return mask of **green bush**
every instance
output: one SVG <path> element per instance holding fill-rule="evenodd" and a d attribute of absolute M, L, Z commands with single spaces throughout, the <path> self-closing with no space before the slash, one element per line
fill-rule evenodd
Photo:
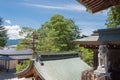
<path fill-rule="evenodd" d="M 88 65 L 93 66 L 93 54 L 94 54 L 92 50 L 91 49 L 87 49 L 82 47 L 80 47 L 80 56 L 83 61 L 85 61 Z"/>
<path fill-rule="evenodd" d="M 17 64 L 16 68 L 16 72 L 19 72 L 26 68 L 30 63 L 30 60 L 25 60 L 24 59 L 23 64 Z"/>

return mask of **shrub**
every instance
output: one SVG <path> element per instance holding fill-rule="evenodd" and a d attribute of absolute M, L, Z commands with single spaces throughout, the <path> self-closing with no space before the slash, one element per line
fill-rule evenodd
<path fill-rule="evenodd" d="M 30 63 L 30 60 L 25 60 L 24 59 L 23 64 L 17 64 L 16 68 L 16 72 L 19 72 L 26 68 Z"/>
<path fill-rule="evenodd" d="M 92 50 L 91 49 L 87 49 L 82 47 L 80 47 L 80 56 L 83 61 L 85 61 L 88 65 L 93 66 L 93 54 L 94 54 Z"/>

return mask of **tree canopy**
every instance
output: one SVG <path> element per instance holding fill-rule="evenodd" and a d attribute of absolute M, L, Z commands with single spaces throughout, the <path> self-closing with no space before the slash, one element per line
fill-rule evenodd
<path fill-rule="evenodd" d="M 76 46 L 73 40 L 76 40 L 74 39 L 81 37 L 79 36 L 80 34 L 80 30 L 77 25 L 76 25 L 72 19 L 68 19 L 63 17 L 62 15 L 56 14 L 52 16 L 49 21 L 45 22 L 38 30 L 39 35 L 38 39 L 39 37 L 38 42 L 39 42 L 37 46 L 37 51 L 44 52 L 52 52 L 65 51 L 69 51 L 75 49 L 75 45 Z"/>
<path fill-rule="evenodd" d="M 21 39 L 21 43 L 23 43 L 23 44 L 19 44 L 17 45 L 17 49 L 21 49 L 30 48 L 31 46 L 32 43 L 33 45 L 33 40 L 31 42 L 31 38 L 32 40 L 35 33 L 36 35 L 37 33 L 37 39 L 34 40 L 38 42 L 35 46 L 36 47 L 35 50 L 37 52 L 56 52 L 73 51 L 80 51 L 80 55 L 83 60 L 90 65 L 93 65 L 93 52 L 91 50 L 79 47 L 79 45 L 74 43 L 74 40 L 80 38 L 87 37 L 84 35 L 80 37 L 80 30 L 79 28 L 72 19 L 65 18 L 64 16 L 57 14 L 56 14 L 52 16 L 49 21 L 48 21 L 43 24 L 42 24 L 40 28 L 36 30 L 32 28 L 28 27 L 23 27 L 21 32 L 20 33 L 21 35 L 26 34 L 27 34 L 24 39 Z M 25 43 L 29 43 L 29 46 L 28 44 L 24 44 Z M 20 66 L 19 68 L 21 68 Z"/>
<path fill-rule="evenodd" d="M 0 18 L 0 46 L 3 47 L 6 45 L 8 37 L 7 36 L 7 29 L 6 31 L 3 25 L 2 26 L 3 22 L 1 16 Z"/>
<path fill-rule="evenodd" d="M 18 33 L 22 36 L 26 36 L 24 37 L 26 38 L 20 39 L 20 43 L 18 44 L 16 48 L 17 50 L 22 49 L 32 48 L 33 40 L 33 32 L 36 30 L 30 27 L 22 27 L 21 31 Z"/>
<path fill-rule="evenodd" d="M 120 6 L 115 6 L 111 7 L 108 13 L 108 17 L 106 21 L 106 24 L 108 28 L 115 28 L 120 27 Z"/>

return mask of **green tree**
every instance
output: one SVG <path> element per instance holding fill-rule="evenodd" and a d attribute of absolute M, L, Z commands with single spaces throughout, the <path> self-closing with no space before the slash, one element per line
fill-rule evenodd
<path fill-rule="evenodd" d="M 7 30 L 4 29 L 6 28 L 2 25 L 3 23 L 2 18 L 0 18 L 0 46 L 3 47 L 6 45 L 8 37 L 7 36 Z"/>
<path fill-rule="evenodd" d="M 53 29 L 51 29 L 47 35 L 47 37 L 41 38 L 39 38 L 39 42 L 37 47 L 37 51 L 41 51 L 44 52 L 42 51 L 47 52 L 51 52 L 56 51 L 54 52 L 60 51 L 58 45 L 56 41 L 58 41 L 59 37 L 57 37 L 58 32 Z"/>
<path fill-rule="evenodd" d="M 106 21 L 106 24 L 108 28 L 115 28 L 120 27 L 120 6 L 115 6 L 111 7 L 108 13 L 108 17 Z"/>
<path fill-rule="evenodd" d="M 32 48 L 33 40 L 33 32 L 36 30 L 30 27 L 22 27 L 22 30 L 18 33 L 22 36 L 26 36 L 24 37 L 26 38 L 20 39 L 20 43 L 18 44 L 16 48 L 17 50 L 22 49 Z"/>
<path fill-rule="evenodd" d="M 74 21 L 71 19 L 64 18 L 62 15 L 56 14 L 52 16 L 49 21 L 43 24 L 42 27 L 41 26 L 38 30 L 39 35 L 38 39 L 39 37 L 39 42 L 37 46 L 37 50 L 40 51 L 48 52 L 52 52 L 56 51 L 54 52 L 61 51 L 67 51 L 74 50 L 76 45 L 75 44 L 73 40 L 74 40 L 79 37 L 80 33 L 80 30 L 77 25 L 75 25 Z"/>

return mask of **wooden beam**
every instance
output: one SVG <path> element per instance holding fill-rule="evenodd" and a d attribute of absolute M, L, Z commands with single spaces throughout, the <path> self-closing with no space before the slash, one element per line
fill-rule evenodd
<path fill-rule="evenodd" d="M 87 8 L 89 9 L 94 13 L 108 8 L 112 6 L 116 6 L 120 5 L 120 0 L 76 0 Z"/>

